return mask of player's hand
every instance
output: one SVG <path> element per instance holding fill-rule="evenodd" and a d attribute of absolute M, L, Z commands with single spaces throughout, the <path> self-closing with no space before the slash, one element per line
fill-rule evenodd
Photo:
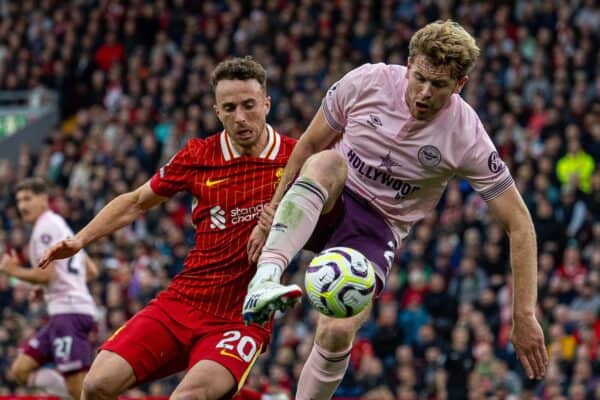
<path fill-rule="evenodd" d="M 3 255 L 2 259 L 0 261 L 0 270 L 10 274 L 19 266 L 19 259 L 17 254 L 14 249 Z"/>
<path fill-rule="evenodd" d="M 248 260 L 250 264 L 255 264 L 258 260 L 262 249 L 266 241 L 268 231 L 263 230 L 260 225 L 256 225 L 252 231 L 249 238 L 247 245 Z"/>
<path fill-rule="evenodd" d="M 272 223 L 274 218 L 275 212 L 275 207 L 269 204 L 266 204 L 263 209 L 259 216 L 258 225 L 262 229 L 267 233 L 270 231 Z"/>
<path fill-rule="evenodd" d="M 548 363 L 548 355 L 545 347 L 543 331 L 534 314 L 532 314 L 525 316 L 515 316 L 513 319 L 513 325 L 511 335 L 511 340 L 515 348 L 517 356 L 524 368 L 529 379 L 541 379 L 544 377 Z"/>
<path fill-rule="evenodd" d="M 265 243 L 271 227 L 275 212 L 275 208 L 268 203 L 263 209 L 259 216 L 258 224 L 252 231 L 247 244 L 248 260 L 251 265 L 257 262 L 261 251 Z"/>
<path fill-rule="evenodd" d="M 44 269 L 53 261 L 59 259 L 63 259 L 71 257 L 77 253 L 83 247 L 83 243 L 78 239 L 74 238 L 63 240 L 57 243 L 47 250 L 40 260 L 38 267 Z"/>

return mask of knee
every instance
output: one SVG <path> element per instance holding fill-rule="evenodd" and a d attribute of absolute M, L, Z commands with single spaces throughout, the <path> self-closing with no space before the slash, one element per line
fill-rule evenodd
<path fill-rule="evenodd" d="M 336 319 L 325 317 L 319 319 L 316 334 L 316 343 L 323 348 L 331 352 L 339 352 L 347 350 L 351 346 L 355 336 L 356 329 L 353 323 L 348 319 Z"/>
<path fill-rule="evenodd" d="M 119 393 L 112 386 L 109 380 L 97 375 L 93 373 L 88 373 L 83 381 L 82 398 L 87 400 L 90 399 L 112 399 L 117 397 Z"/>
<path fill-rule="evenodd" d="M 313 155 L 307 159 L 301 171 L 301 175 L 316 180 L 328 189 L 329 192 L 338 190 L 344 185 L 347 177 L 347 165 L 343 156 L 332 150 L 325 150 Z"/>
<path fill-rule="evenodd" d="M 201 387 L 196 387 L 193 389 L 176 390 L 170 397 L 170 400 L 212 400 L 213 397 L 210 394 L 207 388 Z"/>
<path fill-rule="evenodd" d="M 26 385 L 31 371 L 28 369 L 23 367 L 20 363 L 16 362 L 11 365 L 9 372 L 10 374 L 16 382 L 20 385 Z"/>

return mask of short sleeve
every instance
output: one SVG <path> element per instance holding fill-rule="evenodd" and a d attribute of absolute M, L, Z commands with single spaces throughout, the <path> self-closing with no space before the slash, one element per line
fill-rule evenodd
<path fill-rule="evenodd" d="M 338 132 L 343 131 L 347 121 L 348 112 L 358 97 L 362 87 L 362 82 L 365 76 L 374 64 L 366 64 L 352 70 L 345 75 L 331 86 L 328 90 L 322 102 L 322 108 L 325 118 L 332 129 Z"/>
<path fill-rule="evenodd" d="M 468 149 L 459 167 L 459 175 L 468 180 L 471 185 L 482 197 L 486 202 L 499 196 L 513 184 L 513 179 L 508 168 L 499 155 L 494 145 L 479 119 L 477 119 L 475 142 Z"/>
<path fill-rule="evenodd" d="M 37 265 L 39 261 L 47 249 L 62 239 L 58 233 L 52 229 L 52 227 L 48 224 L 43 224 L 45 225 L 39 228 L 32 236 L 29 243 L 29 251 L 30 261 L 32 265 Z"/>
<path fill-rule="evenodd" d="M 191 186 L 192 172 L 195 167 L 197 167 L 197 162 L 196 158 L 197 150 L 192 148 L 192 140 L 189 140 L 183 149 L 178 152 L 162 167 L 151 177 L 150 185 L 153 191 L 160 196 L 169 197 L 180 191 L 188 191 Z"/>

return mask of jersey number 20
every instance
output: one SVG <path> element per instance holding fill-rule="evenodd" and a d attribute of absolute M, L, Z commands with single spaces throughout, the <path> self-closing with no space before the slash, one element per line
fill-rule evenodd
<path fill-rule="evenodd" d="M 224 338 L 216 344 L 216 348 L 221 348 L 226 351 L 235 349 L 240 358 L 246 362 L 250 362 L 257 350 L 257 345 L 255 340 L 251 337 L 241 335 L 240 331 L 234 330 L 223 333 Z M 238 345 L 235 345 L 236 341 Z"/>

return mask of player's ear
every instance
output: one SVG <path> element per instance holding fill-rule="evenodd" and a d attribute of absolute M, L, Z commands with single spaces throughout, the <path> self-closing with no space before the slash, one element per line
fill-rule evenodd
<path fill-rule="evenodd" d="M 214 103 L 213 108 L 216 114 L 218 119 L 221 120 L 219 109 L 217 105 L 215 104 Z"/>
<path fill-rule="evenodd" d="M 466 75 L 457 80 L 457 81 L 454 92 L 456 93 L 460 93 L 467 82 L 468 80 L 468 76 Z"/>
<path fill-rule="evenodd" d="M 266 96 L 265 99 L 265 111 L 267 115 L 270 111 L 271 105 L 271 98 L 270 96 Z"/>

